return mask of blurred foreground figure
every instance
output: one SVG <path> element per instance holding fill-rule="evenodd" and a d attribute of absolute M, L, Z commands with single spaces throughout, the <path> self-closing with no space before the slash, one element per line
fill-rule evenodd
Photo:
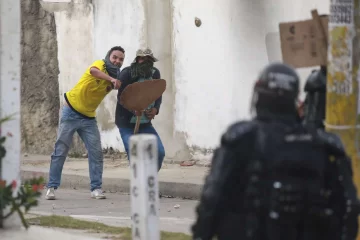
<path fill-rule="evenodd" d="M 220 240 L 330 240 L 355 240 L 357 231 L 358 200 L 352 178 L 351 164 L 338 137 L 322 130 L 314 130 L 302 125 L 297 112 L 296 103 L 299 90 L 299 78 L 295 70 L 285 64 L 271 64 L 264 69 L 255 85 L 252 105 L 252 109 L 256 116 L 253 120 L 239 122 L 232 125 L 222 137 L 220 147 L 215 151 L 210 172 L 206 180 L 197 210 L 197 220 L 192 228 L 194 240 L 209 240 L 216 236 Z"/>

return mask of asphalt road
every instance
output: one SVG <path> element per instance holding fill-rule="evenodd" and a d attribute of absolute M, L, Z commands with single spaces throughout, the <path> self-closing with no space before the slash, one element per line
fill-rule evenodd
<path fill-rule="evenodd" d="M 45 215 L 57 214 L 56 215 L 70 216 L 79 219 L 96 221 L 113 226 L 131 227 L 131 223 L 130 216 L 131 212 L 130 203 L 130 196 L 118 193 L 106 193 L 107 199 L 101 200 L 90 199 L 90 191 L 80 190 L 75 190 L 59 189 L 56 193 L 57 200 L 45 200 L 45 191 L 39 201 L 39 205 L 30 212 Z M 162 198 L 160 201 L 160 229 L 164 231 L 190 233 L 190 228 L 194 221 L 195 217 L 195 208 L 198 202 L 193 200 L 185 200 L 173 198 Z"/>

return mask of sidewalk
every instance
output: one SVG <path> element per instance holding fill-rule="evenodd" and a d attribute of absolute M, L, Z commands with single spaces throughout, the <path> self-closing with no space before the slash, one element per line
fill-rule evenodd
<path fill-rule="evenodd" d="M 104 238 L 96 238 L 91 236 L 83 231 L 75 231 L 67 229 L 68 230 L 60 229 L 55 229 L 35 226 L 31 226 L 28 230 L 21 229 L 1 230 L 0 231 L 1 240 L 46 240 L 50 239 L 55 240 L 99 240 Z"/>
<path fill-rule="evenodd" d="M 163 196 L 176 197 L 190 199 L 198 199 L 200 194 L 205 177 L 209 169 L 208 167 L 193 166 L 183 167 L 178 164 L 168 164 L 164 163 L 159 173 L 159 190 Z M 129 193 L 130 181 L 130 170 L 128 166 L 128 161 L 124 159 L 118 159 L 114 160 L 110 159 L 104 159 L 103 186 L 103 190 L 109 192 L 122 192 Z M 61 188 L 82 189 L 89 189 L 89 176 L 88 163 L 87 159 L 78 159 L 69 159 L 65 162 L 62 177 Z M 47 181 L 50 163 L 50 157 L 48 156 L 31 155 L 22 158 L 21 165 L 21 176 L 23 181 L 34 176 L 43 176 Z"/>

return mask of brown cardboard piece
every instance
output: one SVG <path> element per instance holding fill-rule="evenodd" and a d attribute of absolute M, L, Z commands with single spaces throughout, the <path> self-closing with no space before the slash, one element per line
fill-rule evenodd
<path fill-rule="evenodd" d="M 157 79 L 153 80 L 147 80 L 143 82 L 138 82 L 128 85 L 123 91 L 120 97 L 120 103 L 127 109 L 131 111 L 142 111 L 146 109 L 150 104 L 156 100 L 162 95 L 166 88 L 166 81 L 162 79 Z"/>
<path fill-rule="evenodd" d="M 321 53 L 324 42 L 326 42 L 322 36 L 321 32 L 317 30 L 315 20 L 311 19 L 303 21 L 293 22 L 280 23 L 279 25 L 281 46 L 283 62 L 297 68 L 309 67 L 322 65 L 326 65 L 326 61 L 323 57 Z M 321 19 L 322 26 L 326 35 L 325 37 L 328 37 L 328 16 L 322 16 Z"/>

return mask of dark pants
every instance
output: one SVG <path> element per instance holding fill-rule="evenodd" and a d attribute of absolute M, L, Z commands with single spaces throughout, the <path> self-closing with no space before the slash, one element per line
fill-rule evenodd
<path fill-rule="evenodd" d="M 150 127 L 147 127 L 139 129 L 138 133 L 141 134 L 141 133 L 148 134 L 153 134 L 155 135 L 157 139 L 158 151 L 158 170 L 160 170 L 165 156 L 165 150 L 161 140 L 158 134 L 153 126 L 148 126 Z M 126 151 L 128 156 L 128 160 L 130 161 L 129 147 L 129 139 L 133 134 L 134 129 L 132 128 L 119 128 L 120 134 Z"/>

